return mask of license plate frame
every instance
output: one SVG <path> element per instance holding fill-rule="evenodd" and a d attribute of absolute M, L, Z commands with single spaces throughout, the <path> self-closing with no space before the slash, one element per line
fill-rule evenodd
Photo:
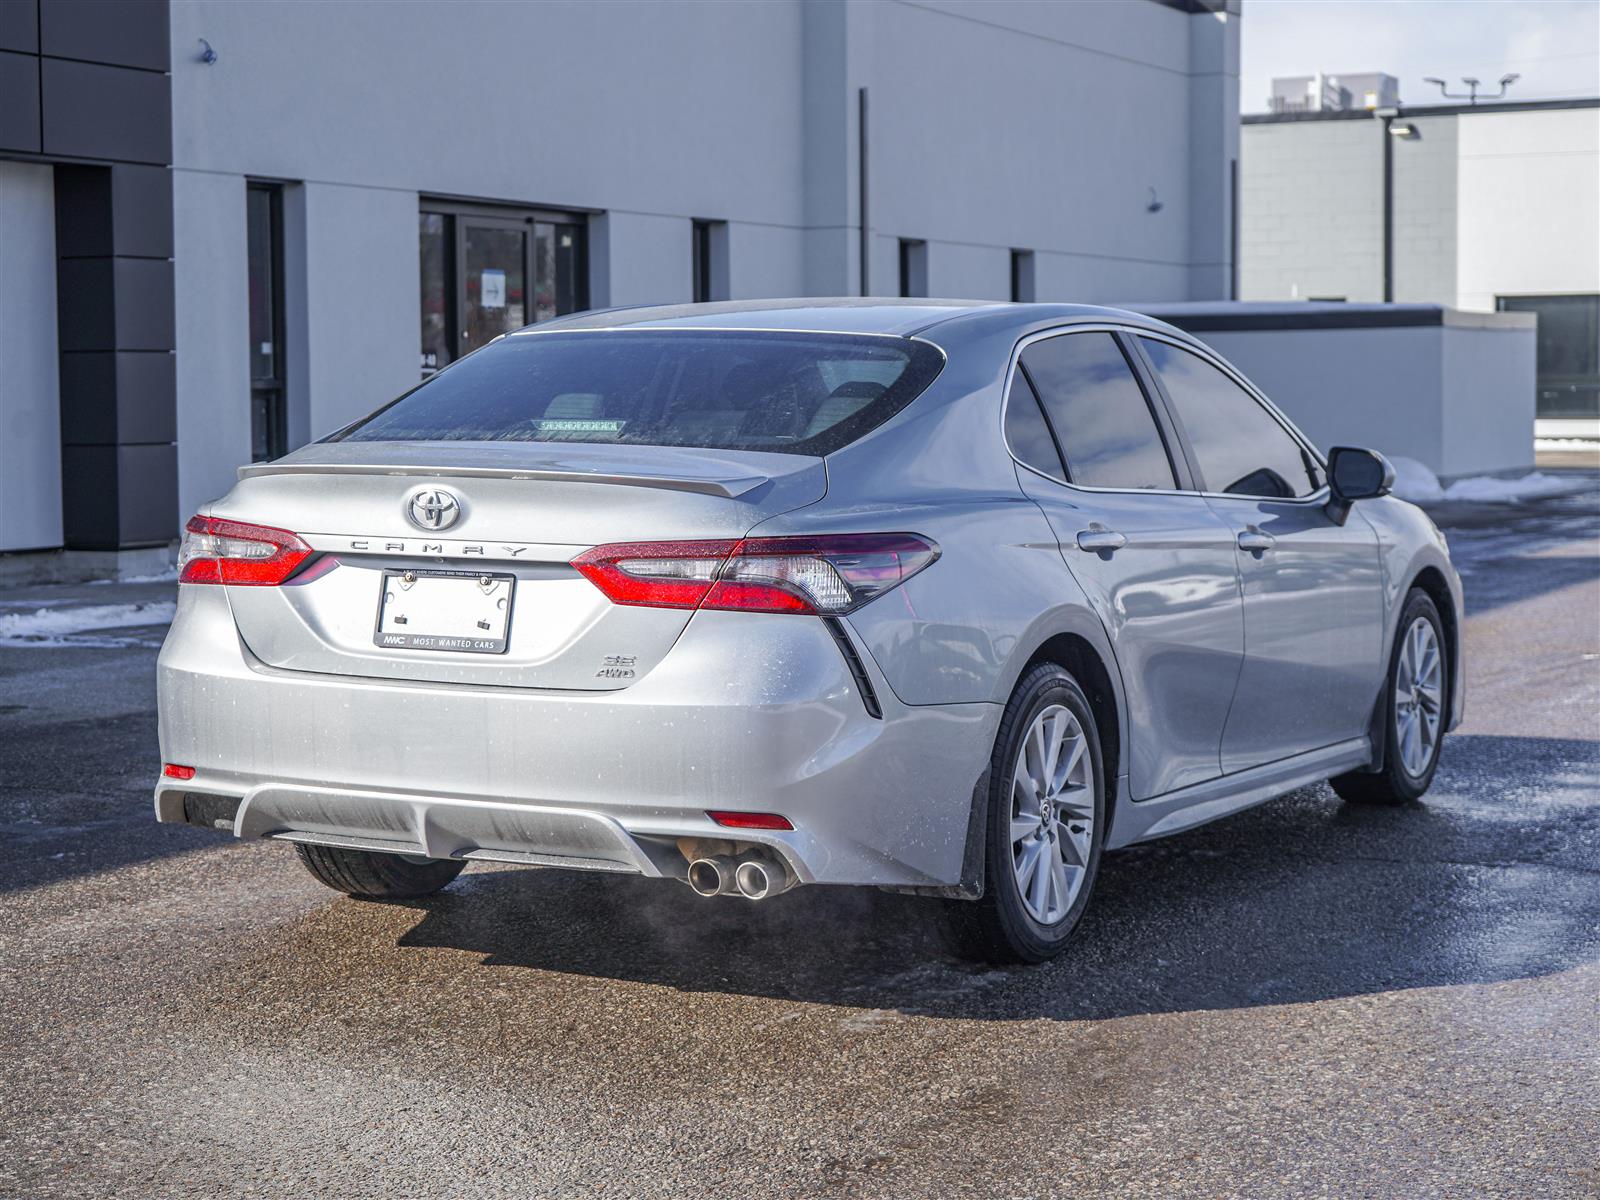
<path fill-rule="evenodd" d="M 382 571 L 372 642 L 380 648 L 479 654 L 505 654 L 508 649 L 517 578 L 511 573 L 465 570 L 388 568 Z M 457 605 L 474 600 L 474 591 L 482 602 L 464 614 L 453 611 Z M 410 613 L 392 607 L 409 601 Z M 446 581 L 452 586 L 444 590 L 439 586 Z M 459 619 L 445 620 L 440 613 Z"/>

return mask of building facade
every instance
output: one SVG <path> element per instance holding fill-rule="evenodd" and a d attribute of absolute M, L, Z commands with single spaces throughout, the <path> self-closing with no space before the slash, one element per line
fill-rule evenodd
<path fill-rule="evenodd" d="M 1538 317 L 1538 418 L 1569 423 L 1551 430 L 1600 431 L 1600 100 L 1588 100 L 1391 108 L 1370 112 L 1313 112 L 1245 116 L 1241 135 L 1240 297 L 1247 300 L 1325 300 L 1421 302 L 1468 310 L 1532 313 Z"/>
<path fill-rule="evenodd" d="M 915 294 L 1081 300 L 1226 298 L 1234 286 L 1239 0 L 1131 0 L 1045 5 L 1016 0 L 676 0 L 664 3 L 265 4 L 214 0 L 7 0 L 0 8 L 0 340 L 13 370 L 0 377 L 0 470 L 6 511 L 31 515 L 0 530 L 0 550 L 165 546 L 188 513 L 229 487 L 239 464 L 276 455 L 344 424 L 508 328 L 590 306 L 787 295 Z"/>

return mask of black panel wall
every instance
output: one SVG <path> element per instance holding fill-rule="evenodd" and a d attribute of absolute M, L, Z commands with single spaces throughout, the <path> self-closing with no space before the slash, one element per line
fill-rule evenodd
<path fill-rule="evenodd" d="M 0 151 L 55 164 L 64 538 L 68 549 L 117 549 L 166 544 L 170 540 L 176 506 L 175 400 L 169 0 L 0 0 Z"/>

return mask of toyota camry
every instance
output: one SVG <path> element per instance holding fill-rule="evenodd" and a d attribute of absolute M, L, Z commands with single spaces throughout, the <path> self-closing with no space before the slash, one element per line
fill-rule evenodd
<path fill-rule="evenodd" d="M 1179 832 L 1324 779 L 1348 802 L 1405 804 L 1426 791 L 1462 706 L 1461 589 L 1443 538 L 1422 511 L 1390 495 L 1393 470 L 1372 450 L 1316 447 L 1230 364 L 1183 331 L 1129 312 L 1087 306 L 807 299 L 628 309 L 563 318 L 500 337 L 368 416 L 281 459 L 242 468 L 237 486 L 189 520 L 180 552 L 179 610 L 158 662 L 162 773 L 155 796 L 157 818 L 292 843 L 313 876 L 352 897 L 416 897 L 443 889 L 473 860 L 684 880 L 699 895 L 764 899 L 805 884 L 873 886 L 923 894 L 970 951 L 997 960 L 1039 961 L 1059 952 L 1086 908 L 1103 851 Z"/>

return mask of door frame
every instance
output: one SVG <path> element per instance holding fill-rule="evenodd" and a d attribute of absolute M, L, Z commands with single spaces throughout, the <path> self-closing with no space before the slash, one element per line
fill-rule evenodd
<path fill-rule="evenodd" d="M 461 344 L 466 306 L 465 227 L 468 223 L 488 227 L 523 230 L 525 314 L 532 323 L 537 274 L 536 225 L 576 226 L 581 232 L 574 261 L 576 312 L 589 308 L 589 219 L 596 210 L 560 209 L 536 206 L 506 205 L 427 195 L 419 197 L 418 214 L 437 214 L 450 220 L 445 239 L 449 257 L 446 267 L 452 278 L 445 288 L 450 307 L 446 324 L 451 363 L 462 357 Z"/>

